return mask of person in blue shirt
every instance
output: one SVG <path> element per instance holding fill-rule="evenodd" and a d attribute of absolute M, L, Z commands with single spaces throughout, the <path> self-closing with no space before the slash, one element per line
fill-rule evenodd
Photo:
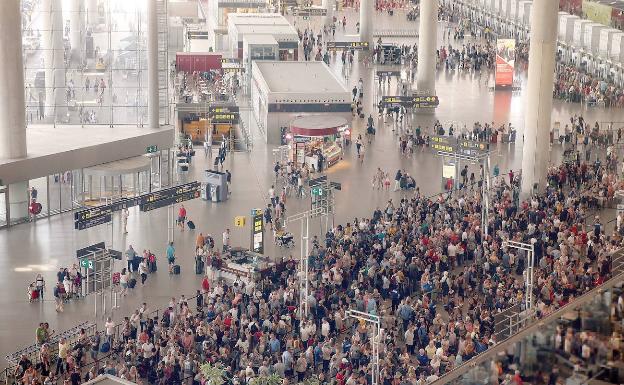
<path fill-rule="evenodd" d="M 280 349 L 280 342 L 274 334 L 272 334 L 269 343 L 270 351 L 273 353 L 275 353 L 279 351 Z"/>
<path fill-rule="evenodd" d="M 421 366 L 426 366 L 428 365 L 429 359 L 424 349 L 422 347 L 418 352 L 417 357 L 416 357 L 418 361 Z"/>
<path fill-rule="evenodd" d="M 173 274 L 173 266 L 175 262 L 175 249 L 173 245 L 173 242 L 170 242 L 168 246 L 166 251 L 167 259 L 169 266 L 169 272 Z"/>

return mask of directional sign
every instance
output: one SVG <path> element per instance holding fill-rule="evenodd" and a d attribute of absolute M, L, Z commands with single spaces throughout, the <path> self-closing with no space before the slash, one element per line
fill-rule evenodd
<path fill-rule="evenodd" d="M 402 75 L 400 70 L 377 70 L 376 73 L 378 77 L 398 76 Z"/>
<path fill-rule="evenodd" d="M 309 186 L 319 185 L 327 180 L 327 176 L 322 176 L 314 179 L 310 179 L 309 182 Z"/>
<path fill-rule="evenodd" d="M 449 137 L 435 136 L 430 137 L 430 148 L 435 151 L 449 152 L 454 153 L 457 147 L 455 142 L 454 144 Z"/>
<path fill-rule="evenodd" d="M 92 227 L 111 222 L 112 218 L 111 214 L 109 212 L 108 214 L 96 216 L 86 220 L 82 221 L 75 221 L 75 229 L 80 230 L 84 230 L 88 228 Z"/>
<path fill-rule="evenodd" d="M 455 153 L 459 155 L 472 156 L 477 156 L 489 151 L 489 144 L 484 142 L 480 142 L 465 140 L 458 140 L 452 137 L 438 136 L 432 136 L 430 140 L 430 146 L 431 150 L 451 153 Z"/>
<path fill-rule="evenodd" d="M 314 16 L 326 16 L 327 14 L 327 9 L 323 8 L 303 8 L 299 9 L 295 9 L 292 11 L 292 15 L 295 16 L 301 16 L 305 17 Z"/>
<path fill-rule="evenodd" d="M 100 206 L 98 207 L 94 207 L 79 211 L 75 213 L 75 221 L 84 221 L 93 219 L 102 216 L 110 215 L 112 211 L 110 206 Z"/>
<path fill-rule="evenodd" d="M 323 187 L 317 185 L 311 188 L 311 195 L 316 196 L 322 196 L 324 193 L 325 192 Z"/>
<path fill-rule="evenodd" d="M 146 153 L 156 153 L 158 150 L 158 146 L 156 145 L 151 145 L 146 148 Z"/>
<path fill-rule="evenodd" d="M 210 114 L 210 119 L 211 123 L 230 123 L 235 124 L 239 122 L 239 114 L 237 113 L 215 113 L 211 115 Z"/>
<path fill-rule="evenodd" d="M 222 113 L 239 113 L 240 109 L 239 110 L 239 106 L 234 105 L 218 104 L 209 104 L 208 108 L 208 112 L 209 116 L 213 114 Z"/>
<path fill-rule="evenodd" d="M 405 107 L 418 108 L 433 108 L 439 106 L 439 98 L 436 96 L 406 96 L 400 95 L 398 96 L 382 96 L 381 102 L 384 107 L 391 108 L 403 106 Z"/>
<path fill-rule="evenodd" d="M 164 207 L 170 205 L 175 204 L 194 199 L 199 198 L 200 195 L 199 186 L 196 191 L 190 191 L 186 192 L 173 196 L 143 204 L 140 205 L 140 210 L 145 212 Z"/>
<path fill-rule="evenodd" d="M 458 140 L 458 150 L 461 154 L 469 156 L 476 156 L 488 151 L 489 151 L 489 143 L 465 140 Z"/>
<path fill-rule="evenodd" d="M 100 242 L 95 244 L 94 244 L 81 249 L 76 250 L 76 254 L 77 258 L 81 258 L 84 257 L 97 250 L 102 250 L 106 248 L 105 243 L 106 242 Z"/>
<path fill-rule="evenodd" d="M 388 108 L 403 107 L 401 106 L 408 107 L 413 107 L 413 97 L 409 96 L 382 96 L 381 102 L 383 106 Z"/>
<path fill-rule="evenodd" d="M 221 61 L 222 64 L 240 64 L 240 59 L 236 58 L 222 58 Z"/>
<path fill-rule="evenodd" d="M 439 100 L 438 96 L 414 96 L 414 108 L 434 108 L 438 106 L 439 104 Z"/>
<path fill-rule="evenodd" d="M 185 193 L 199 191 L 200 186 L 200 182 L 195 181 L 189 183 L 178 186 L 165 189 L 155 192 L 147 194 L 141 195 L 140 198 L 139 204 L 142 205 L 160 200 L 174 197 Z"/>
<path fill-rule="evenodd" d="M 360 41 L 354 42 L 345 42 L 331 41 L 326 42 L 326 46 L 328 50 L 344 49 L 365 50 L 369 50 L 369 43 Z"/>
<path fill-rule="evenodd" d="M 93 261 L 85 259 L 84 259 L 80 261 L 80 266 L 84 268 L 92 269 L 94 268 L 94 264 Z"/>

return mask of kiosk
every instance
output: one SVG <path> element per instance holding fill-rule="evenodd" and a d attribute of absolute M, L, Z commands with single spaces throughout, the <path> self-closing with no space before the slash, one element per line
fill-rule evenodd
<path fill-rule="evenodd" d="M 301 61 L 252 61 L 252 71 L 250 93 L 252 111 L 258 125 L 265 135 L 266 143 L 277 145 L 285 144 L 283 127 L 288 128 L 294 119 L 302 116 L 319 115 L 326 117 L 341 117 L 347 119 L 352 119 L 351 106 L 352 100 L 350 92 L 325 63 L 318 61 L 305 62 Z"/>
<path fill-rule="evenodd" d="M 343 139 L 350 135 L 350 130 L 346 119 L 341 117 L 337 117 L 318 115 L 311 115 L 294 119 L 290 126 L 289 140 L 290 150 L 290 159 L 299 165 L 308 164 L 311 170 L 319 171 L 319 155 L 323 156 L 322 170 L 335 165 L 342 157 L 342 147 Z"/>
<path fill-rule="evenodd" d="M 225 173 L 214 170 L 205 170 L 204 175 L 204 179 L 201 185 L 201 197 L 203 200 L 215 202 L 221 202 L 227 200 L 228 194 L 227 176 Z"/>

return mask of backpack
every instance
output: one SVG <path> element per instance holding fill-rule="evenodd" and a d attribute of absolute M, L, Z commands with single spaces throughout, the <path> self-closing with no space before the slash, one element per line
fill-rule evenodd
<path fill-rule="evenodd" d="M 107 342 L 103 342 L 100 348 L 100 352 L 102 353 L 106 353 L 110 351 L 110 344 Z"/>

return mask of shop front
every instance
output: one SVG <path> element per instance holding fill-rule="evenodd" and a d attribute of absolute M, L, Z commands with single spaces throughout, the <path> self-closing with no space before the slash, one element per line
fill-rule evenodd
<path fill-rule="evenodd" d="M 290 160 L 299 165 L 307 164 L 310 169 L 314 171 L 322 171 L 336 164 L 342 159 L 343 153 L 343 143 L 349 139 L 350 131 L 347 120 L 341 117 L 336 117 L 317 115 L 311 115 L 297 118 L 291 123 L 287 136 L 290 152 Z"/>

